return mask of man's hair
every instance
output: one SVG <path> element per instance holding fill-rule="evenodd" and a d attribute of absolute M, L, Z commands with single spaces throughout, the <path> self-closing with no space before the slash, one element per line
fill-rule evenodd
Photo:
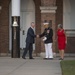
<path fill-rule="evenodd" d="M 31 22 L 31 25 L 35 23 L 33 22 Z"/>

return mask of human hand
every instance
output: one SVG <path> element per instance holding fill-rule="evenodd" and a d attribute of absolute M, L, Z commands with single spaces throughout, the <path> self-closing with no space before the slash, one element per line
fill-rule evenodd
<path fill-rule="evenodd" d="M 39 35 L 37 35 L 37 38 L 39 38 Z"/>
<path fill-rule="evenodd" d="M 43 41 L 47 40 L 46 36 L 45 38 L 44 36 Z"/>
<path fill-rule="evenodd" d="M 67 40 L 65 43 L 67 44 Z"/>

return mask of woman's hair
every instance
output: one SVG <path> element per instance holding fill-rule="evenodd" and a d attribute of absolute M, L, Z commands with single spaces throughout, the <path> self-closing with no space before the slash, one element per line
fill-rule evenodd
<path fill-rule="evenodd" d="M 63 28 L 62 24 L 58 24 L 59 29 L 60 28 Z"/>

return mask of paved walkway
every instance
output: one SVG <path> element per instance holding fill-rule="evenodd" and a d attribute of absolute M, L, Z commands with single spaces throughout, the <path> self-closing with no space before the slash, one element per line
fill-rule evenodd
<path fill-rule="evenodd" d="M 41 58 L 36 58 L 33 60 L 25 59 L 27 60 L 25 60 L 21 58 L 19 59 L 17 58 L 13 59 L 15 58 L 4 57 L 0 57 L 0 75 L 61 75 L 60 61 L 58 60 L 44 60 Z"/>
<path fill-rule="evenodd" d="M 25 59 L 27 60 L 25 60 L 21 58 L 16 58 L 4 57 L 0 57 L 0 75 L 63 75 L 61 74 L 60 61 L 59 62 L 58 58 L 53 59 L 55 60 L 43 60 L 42 58 L 38 57 L 37 57 L 33 60 Z"/>

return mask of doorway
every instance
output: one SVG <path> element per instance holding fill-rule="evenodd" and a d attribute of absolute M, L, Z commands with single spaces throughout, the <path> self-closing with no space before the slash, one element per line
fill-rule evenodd
<path fill-rule="evenodd" d="M 26 36 L 27 32 L 27 31 L 31 24 L 31 22 L 35 22 L 35 5 L 33 0 L 21 0 L 21 9 L 20 22 L 20 49 L 22 49 L 22 51 L 25 47 L 26 41 L 25 43 L 26 38 L 27 34 Z M 9 26 L 9 49 L 11 53 L 12 47 L 12 40 L 11 42 L 12 38 L 12 34 L 11 21 L 11 4 L 10 2 L 9 11 L 9 21 L 10 19 Z M 34 51 L 35 49 L 35 44 L 33 47 Z"/>
<path fill-rule="evenodd" d="M 23 49 L 25 48 L 25 44 L 27 44 L 25 42 L 27 34 L 27 31 L 31 24 L 31 22 L 35 22 L 35 5 L 33 0 L 21 0 L 21 11 L 20 24 L 20 48 Z M 35 49 L 35 48 L 34 47 L 34 49 Z"/>

